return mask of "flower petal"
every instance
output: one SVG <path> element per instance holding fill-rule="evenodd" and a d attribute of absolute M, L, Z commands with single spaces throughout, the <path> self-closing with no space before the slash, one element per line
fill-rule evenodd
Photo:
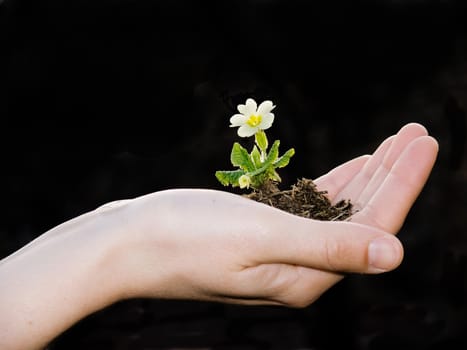
<path fill-rule="evenodd" d="M 264 130 L 265 130 L 271 127 L 273 123 L 274 119 L 274 114 L 272 113 L 268 113 L 264 115 L 263 116 L 261 122 L 258 126 L 259 129 Z"/>
<path fill-rule="evenodd" d="M 243 125 L 247 121 L 247 117 L 242 114 L 234 114 L 230 119 L 230 123 L 231 123 L 230 127 L 237 127 Z"/>
<path fill-rule="evenodd" d="M 246 124 L 240 126 L 237 132 L 240 137 L 249 137 L 254 135 L 258 129 L 257 127 L 253 128 Z"/>
<path fill-rule="evenodd" d="M 245 109 L 244 113 L 248 118 L 251 114 L 252 115 L 256 114 L 257 110 L 257 104 L 255 100 L 251 98 L 248 98 L 245 105 Z"/>
<path fill-rule="evenodd" d="M 272 111 L 275 107 L 272 102 L 273 101 L 266 100 L 260 104 L 257 110 L 258 115 L 262 115 L 263 116 Z"/>
<path fill-rule="evenodd" d="M 240 113 L 245 114 L 246 108 L 247 107 L 243 104 L 239 104 L 237 107 L 237 109 Z"/>

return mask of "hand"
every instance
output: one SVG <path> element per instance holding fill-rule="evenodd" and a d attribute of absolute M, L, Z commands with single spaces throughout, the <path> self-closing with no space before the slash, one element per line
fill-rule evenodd
<path fill-rule="evenodd" d="M 128 200 L 110 203 L 55 227 L 0 262 L 0 348 L 5 349 L 35 349 L 43 347 L 56 336 L 87 315 L 124 298 L 145 297 L 198 299 L 247 304 L 275 304 L 299 307 L 308 305 L 342 278 L 342 272 L 378 273 L 396 268 L 402 260 L 402 246 L 394 236 L 425 183 L 435 161 L 438 146 L 419 124 L 408 124 L 396 135 L 385 140 L 372 156 L 361 156 L 342 165 L 315 181 L 320 188 L 327 190 L 332 200 L 351 199 L 359 209 L 350 222 L 323 222 L 305 219 L 227 192 L 207 190 L 167 190 Z"/>
<path fill-rule="evenodd" d="M 417 124 L 408 124 L 396 135 L 385 140 L 372 156 L 362 156 L 338 167 L 316 181 L 319 188 L 327 190 L 332 200 L 351 199 L 359 209 L 350 222 L 324 222 L 301 218 L 236 195 L 213 190 L 168 190 L 141 197 L 124 203 L 120 208 L 125 222 L 131 222 L 131 232 L 125 246 L 130 247 L 120 260 L 121 276 L 129 276 L 122 285 L 122 297 L 187 298 L 249 304 L 276 304 L 299 307 L 308 305 L 342 278 L 342 272 L 378 273 L 396 268 L 402 260 L 403 250 L 399 241 L 393 236 L 399 229 L 426 181 L 435 161 L 438 147 L 436 141 L 427 135 L 425 128 Z"/>

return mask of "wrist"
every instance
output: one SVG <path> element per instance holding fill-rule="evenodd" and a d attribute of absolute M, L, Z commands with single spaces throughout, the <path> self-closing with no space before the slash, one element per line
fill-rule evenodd
<path fill-rule="evenodd" d="M 170 287 L 168 280 L 173 279 L 173 273 L 169 272 L 164 263 L 168 260 L 164 255 L 162 235 L 164 218 L 164 206 L 159 199 L 160 195 L 156 192 L 130 200 L 111 202 L 97 209 L 96 212 L 103 226 L 112 228 L 103 233 L 112 236 L 103 240 L 108 242 L 105 252 L 101 259 L 101 266 L 100 271 L 104 274 L 103 278 L 109 281 L 108 285 L 112 286 L 111 291 L 114 300 L 119 300 L 143 297 L 165 297 Z"/>
<path fill-rule="evenodd" d="M 105 216 L 95 212 L 90 212 L 53 228 L 0 262 L 0 280 L 5 288 L 0 288 L 0 309 L 2 313 L 0 320 L 0 347 L 29 349 L 44 346 L 63 331 L 84 317 L 117 301 L 120 295 L 120 276 L 115 275 L 115 259 L 118 255 L 118 230 Z"/>
<path fill-rule="evenodd" d="M 184 235 L 189 227 L 184 225 L 187 213 L 180 217 L 180 198 L 174 195 L 173 189 L 151 193 L 122 203 L 111 204 L 108 214 L 112 217 L 111 222 L 122 221 L 115 247 L 111 250 L 117 253 L 112 258 L 113 272 L 121 278 L 118 287 L 118 299 L 139 298 L 168 298 L 172 299 L 193 297 L 192 276 L 187 275 L 187 258 Z M 113 215 L 119 216 L 117 220 Z"/>

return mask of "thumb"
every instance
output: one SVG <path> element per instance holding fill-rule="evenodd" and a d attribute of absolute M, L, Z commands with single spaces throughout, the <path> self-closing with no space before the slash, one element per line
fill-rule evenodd
<path fill-rule="evenodd" d="M 271 221 L 272 225 L 268 229 L 268 235 L 264 238 L 257 258 L 262 259 L 257 263 L 283 263 L 336 272 L 350 272 L 374 274 L 392 270 L 399 266 L 403 258 L 403 247 L 401 243 L 394 235 L 372 227 L 361 224 L 349 222 L 333 222 L 319 221 L 297 217 L 293 215 L 280 213 Z"/>

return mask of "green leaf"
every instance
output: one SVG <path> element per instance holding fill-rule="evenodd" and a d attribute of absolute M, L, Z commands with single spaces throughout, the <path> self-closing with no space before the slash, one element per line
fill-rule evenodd
<path fill-rule="evenodd" d="M 280 142 L 279 140 L 276 140 L 272 146 L 268 155 L 266 159 L 260 168 L 256 169 L 256 170 L 249 173 L 250 177 L 255 176 L 262 173 L 266 171 L 270 168 L 273 168 L 273 164 L 276 159 L 277 159 L 278 155 L 278 150 Z"/>
<path fill-rule="evenodd" d="M 266 135 L 264 131 L 262 129 L 255 134 L 255 141 L 259 148 L 265 153 L 268 147 L 268 140 Z"/>
<path fill-rule="evenodd" d="M 269 177 L 270 179 L 277 182 L 281 182 L 282 180 L 278 173 L 276 171 L 272 171 L 274 172 L 269 175 Z"/>
<path fill-rule="evenodd" d="M 235 187 L 239 185 L 238 180 L 241 176 L 245 174 L 245 171 L 241 170 L 235 170 L 233 171 L 216 171 L 215 175 L 222 185 L 226 186 L 231 185 Z"/>
<path fill-rule="evenodd" d="M 246 171 L 254 171 L 256 168 L 247 150 L 239 144 L 240 143 L 235 142 L 232 149 L 231 154 L 231 161 L 234 166 L 237 166 Z"/>
<path fill-rule="evenodd" d="M 276 140 L 273 144 L 270 150 L 264 163 L 272 164 L 273 163 L 277 160 L 279 153 L 279 149 L 280 141 L 278 140 Z"/>
<path fill-rule="evenodd" d="M 274 162 L 274 168 L 282 168 L 286 166 L 289 162 L 291 157 L 295 154 L 295 150 L 292 148 L 293 149 L 289 149 L 287 152 Z"/>
<path fill-rule="evenodd" d="M 255 166 L 255 168 L 260 168 L 262 164 L 261 160 L 261 156 L 259 151 L 257 147 L 255 145 L 251 153 L 251 158 Z"/>

